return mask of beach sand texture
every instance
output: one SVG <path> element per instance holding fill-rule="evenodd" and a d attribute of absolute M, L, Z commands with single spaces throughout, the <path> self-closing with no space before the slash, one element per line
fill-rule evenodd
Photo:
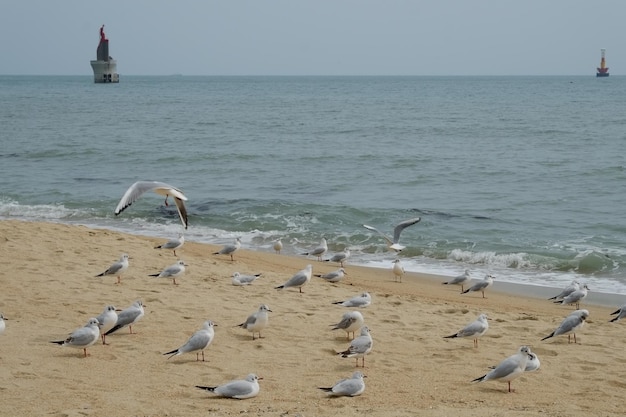
<path fill-rule="evenodd" d="M 480 292 L 461 295 L 459 287 L 440 284 L 448 278 L 407 273 L 401 283 L 394 282 L 391 266 L 388 270 L 359 267 L 347 263 L 345 280 L 335 284 L 313 276 L 300 295 L 297 289 L 274 289 L 310 263 L 314 274 L 337 270 L 338 265 L 301 256 L 287 256 L 241 248 L 233 258 L 211 254 L 221 247 L 188 242 L 176 253 L 153 249 L 172 235 L 158 239 L 78 226 L 8 220 L 0 222 L 1 295 L 0 310 L 8 319 L 5 333 L 0 335 L 0 415 L 15 416 L 183 416 L 229 415 L 310 416 L 331 415 L 354 416 L 529 416 L 623 416 L 626 387 L 626 322 L 609 323 L 612 307 L 581 304 L 590 311 L 590 320 L 577 334 L 578 344 L 569 344 L 565 335 L 542 342 L 575 307 L 552 304 L 547 298 L 555 294 L 546 290 L 545 298 L 524 297 L 499 291 L 497 279 L 482 299 Z M 316 387 L 327 387 L 355 372 L 355 360 L 336 355 L 350 344 L 344 331 L 331 329 L 349 309 L 331 304 L 369 290 L 374 302 L 361 310 L 375 343 L 365 362 L 366 392 L 355 398 L 330 398 Z M 134 335 L 125 328 L 107 337 L 108 346 L 99 342 L 87 349 L 89 356 L 85 358 L 82 350 L 48 343 L 63 338 L 111 304 L 122 310 L 139 298 L 146 304 L 144 318 L 133 326 Z M 523 345 L 528 345 L 541 359 L 541 370 L 525 374 L 511 383 L 515 393 L 508 393 L 504 382 L 469 383 Z M 234 379 L 242 379 L 251 372 L 261 376 L 259 396 L 245 400 L 216 398 L 194 385 L 216 385 Z M 194 352 L 168 358 L 162 354 L 180 346 L 209 319 L 216 323 L 214 340 L 205 352 L 206 362 L 197 362 Z M 474 349 L 472 338 L 443 339 L 475 319 L 481 312 L 490 315 L 490 329 Z M 253 340 L 251 333 L 237 326 L 264 303 L 272 309 L 261 339 Z M 171 279 L 148 277 L 180 259 L 190 265 L 174 286 Z M 117 285 L 115 276 L 96 277 L 124 253 L 130 255 L 130 266 Z M 250 286 L 232 286 L 231 277 L 234 272 L 264 274 Z"/>

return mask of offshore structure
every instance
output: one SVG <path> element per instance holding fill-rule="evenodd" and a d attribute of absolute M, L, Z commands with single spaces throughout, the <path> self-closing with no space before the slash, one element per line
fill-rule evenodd
<path fill-rule="evenodd" d="M 117 72 L 117 62 L 109 54 L 109 41 L 106 37 L 104 31 L 104 25 L 102 25 L 100 29 L 100 38 L 97 50 L 97 60 L 92 60 L 90 61 L 94 74 L 94 83 L 119 83 L 119 75 Z"/>
<path fill-rule="evenodd" d="M 600 67 L 597 68 L 597 71 L 596 76 L 599 77 L 607 77 L 609 76 L 608 67 L 606 67 L 605 54 L 605 49 L 601 49 L 601 60 Z"/>

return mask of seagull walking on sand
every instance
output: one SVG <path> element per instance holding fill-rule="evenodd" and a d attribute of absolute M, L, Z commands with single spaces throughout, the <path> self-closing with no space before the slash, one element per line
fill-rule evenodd
<path fill-rule="evenodd" d="M 111 305 L 107 305 L 104 309 L 102 313 L 96 317 L 99 323 L 99 329 L 102 340 L 102 344 L 106 344 L 106 333 L 114 327 L 117 323 L 118 315 L 115 306 Z"/>
<path fill-rule="evenodd" d="M 261 273 L 250 275 L 243 275 L 238 272 L 234 272 L 231 281 L 233 286 L 244 286 L 252 284 L 252 283 L 262 275 Z"/>
<path fill-rule="evenodd" d="M 399 252 L 406 248 L 406 246 L 404 246 L 399 243 L 400 235 L 404 229 L 417 223 L 422 219 L 418 217 L 412 219 L 406 220 L 396 225 L 393 232 L 393 240 L 389 237 L 376 228 L 375 227 L 363 224 L 363 227 L 378 233 L 388 242 L 389 248 L 397 252 Z"/>
<path fill-rule="evenodd" d="M 299 288 L 299 292 L 302 293 L 302 287 L 310 281 L 312 274 L 312 264 L 308 264 L 304 269 L 299 271 L 291 277 L 288 281 L 281 285 L 274 288 L 279 289 L 283 289 L 292 287 Z"/>
<path fill-rule="evenodd" d="M 118 317 L 117 322 L 110 330 L 105 333 L 107 336 L 111 334 L 124 327 L 129 326 L 130 334 L 134 334 L 132 330 L 132 325 L 138 322 L 144 315 L 144 305 L 141 300 L 137 300 L 129 307 L 125 309 L 118 313 Z"/>
<path fill-rule="evenodd" d="M 121 199 L 114 211 L 115 215 L 119 215 L 123 211 L 131 205 L 143 194 L 148 191 L 152 191 L 165 197 L 164 205 L 168 207 L 168 197 L 171 196 L 174 198 L 178 213 L 185 230 L 188 226 L 188 217 L 184 202 L 187 198 L 182 191 L 166 183 L 155 181 L 138 181 L 130 186 Z"/>
<path fill-rule="evenodd" d="M 222 397 L 240 399 L 245 399 L 257 396 L 260 390 L 258 382 L 261 378 L 254 374 L 249 374 L 245 380 L 236 380 L 217 386 L 200 386 L 196 385 L 197 388 L 212 392 Z"/>
<path fill-rule="evenodd" d="M 489 328 L 488 320 L 490 320 L 486 314 L 480 314 L 476 320 L 470 323 L 462 329 L 457 332 L 453 334 L 448 336 L 444 336 L 444 338 L 471 337 L 473 338 L 474 343 L 474 347 L 478 347 L 478 339 L 486 333 Z"/>
<path fill-rule="evenodd" d="M 84 353 L 84 357 L 87 357 L 87 348 L 93 345 L 100 338 L 99 321 L 95 318 L 90 318 L 86 325 L 72 332 L 66 340 L 54 341 L 50 342 L 64 346 L 83 349 Z"/>
<path fill-rule="evenodd" d="M 302 255 L 307 255 L 316 256 L 318 261 L 322 261 L 322 257 L 327 251 L 328 250 L 327 241 L 323 236 L 319 244 L 320 245 L 308 252 L 302 253 Z"/>
<path fill-rule="evenodd" d="M 331 387 L 319 387 L 320 390 L 327 392 L 332 396 L 347 396 L 352 397 L 360 395 L 364 392 L 365 388 L 365 384 L 364 379 L 366 376 L 359 371 L 355 371 L 350 378 L 340 380 Z"/>
<path fill-rule="evenodd" d="M 178 348 L 165 353 L 162 355 L 170 355 L 168 358 L 190 352 L 196 352 L 196 361 L 199 361 L 199 354 L 202 353 L 202 361 L 205 362 L 204 351 L 211 343 L 214 337 L 214 329 L 215 323 L 210 320 L 208 320 L 203 323 L 203 327 L 192 335 L 185 344 Z"/>
<path fill-rule="evenodd" d="M 269 317 L 268 312 L 273 312 L 265 303 L 259 306 L 258 311 L 254 313 L 247 317 L 246 321 L 237 326 L 247 330 L 252 333 L 253 339 L 255 341 L 255 333 L 258 333 L 258 338 L 262 338 L 261 331 L 267 326 L 269 321 Z"/>
<path fill-rule="evenodd" d="M 339 301 L 331 303 L 345 307 L 349 307 L 364 308 L 370 305 L 372 301 L 371 295 L 367 291 L 361 294 L 344 301 Z"/>
<path fill-rule="evenodd" d="M 587 297 L 589 288 L 588 288 L 587 284 L 583 284 L 581 288 L 572 292 L 561 300 L 553 302 L 558 303 L 565 305 L 568 304 L 575 304 L 577 311 L 580 306 L 580 302 Z"/>
<path fill-rule="evenodd" d="M 351 312 L 344 313 L 341 320 L 336 324 L 330 325 L 334 327 L 330 330 L 336 330 L 340 329 L 346 331 L 346 337 L 349 341 L 350 337 L 350 333 L 353 333 L 353 339 L 357 330 L 361 329 L 364 324 L 364 317 L 360 312 L 356 311 L 349 311 Z"/>
<path fill-rule="evenodd" d="M 313 274 L 317 277 L 319 277 L 329 282 L 338 282 L 342 280 L 347 273 L 344 268 L 340 268 L 336 270 L 325 274 Z"/>
<path fill-rule="evenodd" d="M 128 269 L 129 265 L 129 255 L 125 253 L 121 255 L 118 261 L 112 264 L 108 269 L 101 273 L 95 276 L 98 277 L 109 275 L 117 275 L 117 284 L 121 284 L 121 277 L 124 272 Z"/>
<path fill-rule="evenodd" d="M 575 291 L 579 290 L 580 289 L 580 285 L 578 281 L 574 280 L 557 295 L 553 297 L 549 298 L 549 300 L 561 300 L 566 297 L 568 296 Z"/>
<path fill-rule="evenodd" d="M 394 275 L 394 281 L 401 282 L 402 282 L 402 276 L 403 276 L 405 272 L 404 268 L 401 263 L 400 259 L 395 259 L 392 263 L 392 271 Z"/>
<path fill-rule="evenodd" d="M 342 268 L 344 267 L 344 262 L 350 257 L 351 253 L 349 249 L 345 248 L 342 252 L 337 253 L 330 258 L 325 260 L 327 262 L 335 262 L 339 263 Z"/>
<path fill-rule="evenodd" d="M 362 357 L 362 367 L 365 368 L 365 356 L 371 352 L 373 345 L 373 340 L 370 334 L 370 330 L 368 326 L 364 325 L 361 329 L 360 336 L 352 340 L 349 346 L 346 350 L 338 353 L 344 358 L 349 358 L 353 357 L 356 358 L 356 367 L 358 367 L 358 359 Z"/>
<path fill-rule="evenodd" d="M 624 304 L 618 309 L 610 314 L 616 316 L 614 317 L 609 321 L 611 322 L 615 322 L 625 317 L 626 317 L 626 304 Z"/>
<path fill-rule="evenodd" d="M 576 331 L 582 328 L 586 321 L 589 316 L 589 311 L 585 309 L 581 309 L 573 312 L 565 318 L 557 328 L 557 329 L 547 336 L 541 339 L 543 341 L 550 338 L 561 335 L 568 335 L 568 344 L 571 343 L 571 336 L 573 333 L 574 339 L 574 343 L 577 344 L 576 335 Z"/>
<path fill-rule="evenodd" d="M 188 266 L 182 259 L 177 262 L 169 266 L 164 269 L 159 273 L 149 274 L 149 276 L 160 278 L 172 278 L 174 285 L 178 285 L 175 278 L 181 277 L 185 272 L 185 267 Z"/>
<path fill-rule="evenodd" d="M 516 378 L 522 375 L 525 371 L 527 363 L 530 358 L 531 351 L 529 347 L 525 346 L 521 346 L 516 354 L 509 357 L 498 364 L 493 370 L 482 376 L 471 381 L 472 382 L 482 382 L 492 380 L 497 380 L 509 383 L 508 384 L 508 392 L 512 392 L 511 387 L 511 381 Z"/>
<path fill-rule="evenodd" d="M 238 251 L 240 249 L 241 245 L 241 241 L 239 237 L 238 236 L 235 240 L 234 244 L 228 244 L 224 246 L 218 251 L 213 253 L 215 255 L 230 255 L 231 261 L 234 261 L 234 256 L 233 258 L 234 253 Z"/>
<path fill-rule="evenodd" d="M 176 254 L 176 250 L 181 248 L 184 244 L 185 240 L 183 234 L 179 234 L 178 238 L 174 238 L 161 245 L 155 246 L 155 249 L 169 249 L 173 250 L 173 252 L 174 256 L 178 256 Z"/>
<path fill-rule="evenodd" d="M 482 298 L 485 298 L 485 293 L 484 295 L 485 290 L 493 284 L 493 282 L 494 276 L 487 274 L 483 280 L 476 283 L 467 289 L 461 292 L 461 294 L 465 294 L 469 292 L 475 292 L 480 291 L 482 294 Z"/>
<path fill-rule="evenodd" d="M 465 269 L 464 273 L 461 275 L 457 276 L 450 280 L 442 283 L 444 285 L 460 285 L 463 293 L 464 289 L 464 285 L 468 284 L 471 282 L 471 278 L 470 273 L 468 269 Z"/>

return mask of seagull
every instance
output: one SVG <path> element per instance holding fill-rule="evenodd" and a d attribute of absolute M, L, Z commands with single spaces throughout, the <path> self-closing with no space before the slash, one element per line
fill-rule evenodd
<path fill-rule="evenodd" d="M 243 286 L 252 284 L 252 283 L 263 274 L 260 273 L 252 275 L 243 275 L 238 272 L 234 272 L 231 280 L 233 285 L 238 286 Z"/>
<path fill-rule="evenodd" d="M 509 357 L 501 362 L 492 370 L 488 373 L 471 381 L 472 382 L 481 382 L 491 380 L 499 380 L 508 383 L 508 392 L 512 392 L 511 387 L 511 381 L 524 373 L 530 354 L 532 353 L 529 347 L 525 346 L 521 346 L 516 354 Z"/>
<path fill-rule="evenodd" d="M 442 284 L 447 285 L 460 285 L 463 293 L 464 289 L 464 285 L 470 283 L 471 279 L 470 273 L 468 269 L 465 269 L 464 274 L 457 276 L 450 280 L 442 283 Z"/>
<path fill-rule="evenodd" d="M 531 352 L 529 355 L 529 358 L 525 368 L 525 372 L 532 372 L 538 370 L 540 367 L 540 361 L 537 355 L 536 354 Z"/>
<path fill-rule="evenodd" d="M 399 242 L 400 235 L 404 229 L 419 222 L 422 218 L 418 217 L 411 219 L 407 220 L 400 223 L 395 226 L 393 240 L 379 230 L 374 227 L 363 224 L 363 227 L 376 232 L 383 236 L 384 239 L 388 242 L 389 248 L 397 252 L 402 251 L 406 246 L 401 245 Z"/>
<path fill-rule="evenodd" d="M 489 327 L 488 321 L 489 319 L 486 314 L 480 314 L 476 320 L 472 322 L 456 333 L 449 336 L 444 336 L 444 338 L 468 337 L 472 337 L 474 342 L 474 347 L 478 347 L 478 338 L 482 337 L 487 331 Z"/>
<path fill-rule="evenodd" d="M 278 289 L 282 289 L 286 288 L 295 287 L 299 288 L 299 292 L 302 293 L 302 287 L 310 281 L 312 274 L 312 266 L 310 263 L 306 268 L 298 272 L 291 277 L 288 281 L 281 285 L 274 288 Z"/>
<path fill-rule="evenodd" d="M 96 317 L 99 323 L 99 327 L 100 333 L 102 340 L 102 344 L 106 344 L 106 333 L 116 325 L 118 317 L 115 306 L 111 305 L 107 305 L 104 309 L 102 313 Z"/>
<path fill-rule="evenodd" d="M 334 386 L 330 387 L 318 387 L 323 391 L 328 392 L 332 396 L 349 396 L 351 397 L 360 395 L 364 392 L 365 388 L 365 384 L 363 378 L 367 377 L 359 371 L 354 372 L 350 378 L 339 380 Z"/>
<path fill-rule="evenodd" d="M 580 289 L 580 285 L 578 281 L 574 280 L 573 280 L 570 285 L 569 285 L 562 290 L 559 294 L 553 297 L 549 298 L 549 300 L 561 300 L 569 295 L 575 291 Z"/>
<path fill-rule="evenodd" d="M 158 194 L 165 196 L 165 206 L 169 206 L 167 200 L 169 196 L 173 197 L 175 201 L 180 219 L 185 229 L 188 227 L 188 218 L 186 209 L 183 202 L 188 200 L 182 191 L 172 186 L 162 182 L 154 181 L 138 181 L 130 186 L 121 199 L 114 211 L 115 215 L 119 215 L 123 211 L 131 205 L 143 194 L 148 191 L 153 191 Z"/>
<path fill-rule="evenodd" d="M 360 336 L 352 340 L 349 346 L 346 350 L 338 353 L 344 358 L 355 357 L 356 359 L 356 365 L 358 368 L 358 358 L 362 358 L 362 366 L 364 369 L 365 356 L 371 352 L 373 345 L 373 341 L 370 334 L 370 329 L 366 325 L 361 328 Z"/>
<path fill-rule="evenodd" d="M 558 328 L 549 335 L 541 339 L 542 341 L 555 336 L 562 335 L 568 335 L 568 343 L 572 342 L 571 341 L 571 336 L 573 333 L 574 339 L 574 343 L 577 343 L 575 331 L 582 328 L 586 320 L 589 316 L 589 311 L 585 309 L 581 310 L 577 310 L 572 313 L 565 318 L 561 323 Z"/>
<path fill-rule="evenodd" d="M 325 260 L 327 262 L 338 262 L 343 269 L 344 265 L 344 262 L 350 257 L 351 253 L 349 249 L 345 248 L 342 252 L 337 253 L 330 258 Z"/>
<path fill-rule="evenodd" d="M 5 317 L 4 317 L 2 313 L 0 313 L 0 334 L 4 333 L 6 326 L 5 320 L 9 320 Z"/>
<path fill-rule="evenodd" d="M 258 311 L 252 314 L 247 318 L 245 322 L 237 326 L 252 332 L 253 340 L 255 340 L 255 333 L 259 334 L 258 338 L 262 338 L 261 331 L 267 326 L 269 319 L 268 312 L 273 312 L 265 303 L 259 306 Z"/>
<path fill-rule="evenodd" d="M 125 253 L 121 255 L 118 261 L 114 263 L 106 270 L 100 274 L 96 275 L 96 277 L 99 277 L 107 275 L 117 275 L 117 284 L 121 284 L 121 275 L 128 269 L 129 265 L 129 255 Z"/>
<path fill-rule="evenodd" d="M 86 325 L 72 332 L 67 339 L 58 341 L 51 341 L 51 343 L 83 349 L 84 353 L 84 357 L 87 357 L 87 347 L 92 346 L 100 338 L 99 323 L 96 318 L 90 318 Z"/>
<path fill-rule="evenodd" d="M 275 250 L 276 254 L 280 254 L 281 251 L 283 247 L 283 244 L 281 240 L 279 239 L 278 239 L 273 242 L 273 249 Z"/>
<path fill-rule="evenodd" d="M 336 270 L 325 274 L 313 274 L 317 277 L 323 278 L 325 280 L 329 282 L 338 282 L 342 280 L 347 273 L 344 268 L 340 268 Z"/>
<path fill-rule="evenodd" d="M 230 244 L 223 246 L 219 251 L 212 253 L 215 255 L 219 254 L 220 255 L 230 255 L 231 261 L 235 261 L 234 260 L 233 256 L 235 252 L 239 250 L 241 246 L 241 242 L 239 237 L 235 239 L 235 243 L 234 244 Z"/>
<path fill-rule="evenodd" d="M 565 305 L 566 304 L 575 304 L 577 309 L 579 309 L 581 301 L 587 297 L 588 292 L 589 288 L 588 288 L 587 284 L 583 284 L 581 288 L 572 292 L 561 300 L 553 302 L 558 303 Z"/>
<path fill-rule="evenodd" d="M 196 352 L 196 361 L 199 361 L 199 353 L 202 352 L 202 361 L 205 362 L 204 351 L 211 343 L 214 337 L 214 331 L 213 327 L 216 326 L 211 320 L 208 320 L 203 323 L 203 328 L 197 331 L 189 338 L 185 344 L 178 348 L 163 354 L 164 355 L 170 355 L 168 358 L 190 352 Z"/>
<path fill-rule="evenodd" d="M 133 334 L 132 325 L 138 322 L 144 315 L 144 306 L 141 300 L 137 300 L 129 307 L 125 309 L 118 313 L 118 317 L 116 325 L 104 334 L 109 335 L 124 327 L 129 326 L 130 334 Z"/>
<path fill-rule="evenodd" d="M 320 261 L 321 261 L 322 256 L 328 249 L 327 242 L 325 238 L 322 238 L 318 247 L 315 248 L 308 252 L 302 253 L 302 255 L 307 255 L 316 256 L 319 262 Z"/>
<path fill-rule="evenodd" d="M 149 276 L 160 278 L 173 278 L 173 284 L 178 285 L 175 278 L 182 276 L 185 272 L 185 267 L 188 266 L 182 259 L 177 262 L 169 266 L 164 269 L 159 273 L 153 274 L 149 274 Z"/>
<path fill-rule="evenodd" d="M 364 308 L 370 305 L 372 300 L 371 295 L 367 292 L 363 293 L 344 301 L 333 302 L 332 304 L 340 305 L 344 307 L 353 307 Z"/>
<path fill-rule="evenodd" d="M 260 388 L 258 382 L 261 378 L 254 374 L 249 374 L 245 380 L 235 380 L 219 386 L 196 386 L 197 388 L 209 391 L 223 397 L 239 399 L 245 399 L 254 397 L 258 395 Z"/>
<path fill-rule="evenodd" d="M 176 254 L 176 250 L 181 248 L 184 244 L 185 240 L 183 234 L 179 234 L 178 238 L 174 238 L 161 245 L 153 247 L 156 249 L 169 249 L 173 250 L 173 252 L 174 256 L 178 256 Z"/>
<path fill-rule="evenodd" d="M 330 325 L 334 327 L 330 330 L 335 330 L 340 329 L 345 331 L 347 335 L 346 336 L 347 339 L 350 339 L 350 333 L 353 333 L 353 338 L 354 338 L 356 330 L 359 330 L 364 324 L 364 318 L 360 312 L 356 311 L 352 311 L 343 314 L 341 321 L 336 324 Z"/>
<path fill-rule="evenodd" d="M 491 274 L 487 274 L 483 280 L 476 283 L 467 289 L 461 292 L 461 294 L 465 294 L 469 292 L 472 292 L 481 291 L 482 295 L 482 298 L 485 298 L 484 291 L 493 284 L 493 280 L 494 278 Z"/>
<path fill-rule="evenodd" d="M 394 275 L 394 280 L 400 282 L 402 282 L 402 276 L 403 276 L 405 272 L 404 268 L 401 264 L 400 259 L 394 259 L 396 260 L 392 261 L 393 265 L 392 267 L 392 271 Z"/>
<path fill-rule="evenodd" d="M 615 311 L 610 314 L 612 315 L 616 315 L 609 321 L 611 322 L 615 322 L 625 317 L 626 317 L 626 304 L 625 304 Z"/>

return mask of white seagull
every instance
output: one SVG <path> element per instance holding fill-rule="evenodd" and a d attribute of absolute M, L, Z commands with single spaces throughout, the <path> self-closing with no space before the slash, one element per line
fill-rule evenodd
<path fill-rule="evenodd" d="M 564 335 L 568 335 L 568 343 L 572 342 L 571 341 L 571 336 L 573 333 L 575 345 L 577 343 L 575 331 L 582 328 L 586 320 L 589 316 L 589 311 L 585 309 L 581 309 L 573 312 L 564 319 L 561 323 L 557 329 L 547 336 L 541 339 L 542 341 L 555 336 Z"/>
<path fill-rule="evenodd" d="M 106 344 L 106 333 L 116 325 L 118 317 L 115 306 L 111 305 L 107 305 L 104 309 L 102 313 L 96 317 L 99 323 L 99 328 L 103 344 Z"/>
<path fill-rule="evenodd" d="M 615 322 L 625 317 L 626 317 L 626 304 L 624 304 L 618 309 L 610 314 L 616 316 L 614 317 L 609 321 L 611 322 Z"/>
<path fill-rule="evenodd" d="M 87 347 L 92 346 L 100 338 L 99 323 L 96 318 L 90 318 L 86 325 L 72 332 L 66 340 L 54 341 L 50 342 L 64 346 L 83 349 L 84 353 L 84 357 L 87 357 Z"/>
<path fill-rule="evenodd" d="M 467 289 L 461 292 L 461 294 L 465 294 L 469 292 L 475 292 L 480 291 L 482 294 L 482 298 L 485 298 L 485 293 L 484 295 L 485 290 L 493 284 L 493 280 L 494 278 L 491 274 L 487 274 L 483 280 L 476 283 Z"/>
<path fill-rule="evenodd" d="M 101 273 L 95 276 L 98 277 L 109 275 L 117 275 L 117 284 L 121 284 L 121 275 L 128 269 L 129 265 L 129 255 L 125 253 L 121 255 L 118 261 L 112 264 L 108 269 Z"/>
<path fill-rule="evenodd" d="M 195 386 L 198 388 L 212 392 L 222 397 L 241 399 L 251 398 L 257 396 L 260 390 L 258 382 L 261 378 L 254 374 L 249 374 L 245 380 L 236 380 L 217 386 Z"/>
<path fill-rule="evenodd" d="M 344 301 L 333 302 L 332 304 L 339 305 L 345 307 L 351 307 L 364 308 L 370 305 L 372 301 L 371 295 L 367 291 L 361 294 Z"/>
<path fill-rule="evenodd" d="M 307 255 L 316 256 L 318 260 L 319 261 L 323 260 L 321 259 L 323 255 L 328 249 L 326 238 L 322 237 L 319 246 L 315 248 L 308 252 L 302 253 L 302 255 Z"/>
<path fill-rule="evenodd" d="M 0 313 L 0 334 L 1 334 L 5 331 L 6 325 L 5 320 L 9 320 L 5 317 L 4 317 L 2 313 Z"/>
<path fill-rule="evenodd" d="M 234 244 L 230 244 L 224 245 L 219 251 L 212 253 L 215 255 L 230 255 L 231 261 L 234 261 L 233 255 L 236 252 L 240 249 L 241 245 L 241 241 L 239 237 L 238 236 L 235 240 Z"/>
<path fill-rule="evenodd" d="M 173 284 L 178 285 L 175 279 L 181 276 L 185 273 L 185 267 L 188 266 L 182 259 L 177 262 L 169 266 L 164 269 L 159 273 L 149 274 L 149 276 L 160 278 L 173 278 Z"/>
<path fill-rule="evenodd" d="M 588 288 L 587 284 L 583 284 L 579 289 L 574 291 L 562 299 L 563 300 L 554 301 L 555 303 L 559 303 L 564 305 L 569 304 L 575 304 L 577 310 L 579 309 L 581 301 L 587 297 L 588 292 L 589 288 Z"/>
<path fill-rule="evenodd" d="M 250 275 L 243 275 L 238 272 L 234 272 L 231 280 L 232 284 L 232 285 L 239 286 L 243 286 L 252 284 L 252 283 L 262 275 L 261 273 Z"/>
<path fill-rule="evenodd" d="M 359 371 L 355 371 L 350 378 L 340 380 L 331 387 L 319 387 L 320 390 L 327 392 L 332 396 L 349 396 L 351 397 L 360 395 L 364 392 L 365 388 L 364 378 L 367 377 Z"/>
<path fill-rule="evenodd" d="M 132 325 L 138 322 L 144 315 L 144 305 L 141 300 L 137 300 L 129 307 L 125 309 L 118 313 L 118 317 L 116 325 L 104 334 L 109 335 L 124 327 L 128 326 L 131 334 L 133 334 Z"/>
<path fill-rule="evenodd" d="M 246 321 L 238 325 L 238 326 L 251 332 L 253 336 L 253 340 L 255 340 L 255 333 L 258 333 L 258 337 L 262 339 L 261 332 L 267 325 L 269 321 L 269 317 L 268 312 L 273 312 L 265 303 L 259 306 L 258 311 L 254 313 L 247 317 Z"/>
<path fill-rule="evenodd" d="M 464 273 L 461 275 L 457 276 L 450 280 L 442 283 L 444 285 L 460 285 L 463 293 L 464 289 L 464 285 L 470 283 L 471 279 L 470 273 L 468 269 L 465 269 Z"/>
<path fill-rule="evenodd" d="M 557 295 L 553 297 L 549 298 L 549 300 L 561 300 L 569 295 L 575 291 L 580 289 L 580 285 L 578 281 L 574 280 Z"/>
<path fill-rule="evenodd" d="M 281 240 L 279 239 L 278 239 L 273 242 L 273 249 L 275 250 L 276 254 L 280 254 L 280 253 L 283 248 L 283 244 Z"/>
<path fill-rule="evenodd" d="M 473 338 L 474 343 L 474 347 L 478 347 L 478 339 L 486 333 L 489 328 L 488 320 L 490 320 L 486 314 L 480 314 L 476 320 L 470 323 L 462 329 L 454 334 L 448 336 L 444 336 L 444 338 L 471 337 Z"/>
<path fill-rule="evenodd" d="M 527 363 L 530 358 L 531 351 L 529 347 L 525 346 L 521 346 L 516 354 L 507 358 L 501 362 L 492 370 L 488 373 L 471 381 L 472 382 L 481 382 L 491 380 L 499 380 L 508 383 L 508 392 L 512 392 L 511 387 L 511 381 L 516 378 L 522 375 L 525 371 Z"/>
<path fill-rule="evenodd" d="M 312 266 L 310 263 L 306 268 L 298 272 L 291 277 L 288 281 L 274 289 L 283 289 L 293 287 L 299 288 L 299 292 L 302 293 L 302 287 L 310 281 L 312 274 Z"/>
<path fill-rule="evenodd" d="M 340 268 L 338 269 L 325 274 L 313 274 L 317 277 L 319 277 L 329 282 L 338 282 L 342 280 L 347 273 L 344 268 Z"/>
<path fill-rule="evenodd" d="M 422 218 L 419 217 L 407 220 L 400 223 L 395 226 L 393 236 L 393 240 L 389 237 L 376 228 L 375 227 L 363 224 L 363 227 L 378 233 L 388 242 L 389 248 L 397 252 L 401 251 L 406 248 L 399 243 L 400 235 L 404 229 L 419 222 Z"/>
<path fill-rule="evenodd" d="M 344 262 L 350 257 L 351 253 L 349 249 L 345 248 L 342 252 L 337 253 L 330 258 L 325 260 L 327 262 L 338 262 L 343 269 L 344 265 Z"/>
<path fill-rule="evenodd" d="M 362 358 L 362 367 L 365 367 L 364 363 L 365 361 L 365 356 L 371 352 L 373 345 L 373 341 L 370 334 L 370 329 L 366 325 L 361 328 L 360 336 L 352 340 L 349 346 L 346 350 L 338 353 L 344 358 L 349 358 L 353 357 L 356 358 L 356 365 L 358 368 L 358 358 Z"/>
<path fill-rule="evenodd" d="M 400 261 L 400 259 L 395 259 L 392 263 L 392 271 L 394 275 L 394 280 L 399 281 L 397 282 L 402 282 L 402 276 L 404 275 L 405 271 Z"/>
<path fill-rule="evenodd" d="M 190 352 L 196 352 L 196 361 L 199 361 L 199 353 L 202 353 L 202 361 L 205 362 L 204 351 L 211 343 L 214 337 L 214 331 L 213 327 L 216 326 L 211 320 L 208 320 L 203 323 L 203 328 L 197 331 L 189 338 L 185 344 L 178 348 L 163 354 L 164 355 L 170 355 L 168 358 Z"/>
<path fill-rule="evenodd" d="M 356 311 L 349 311 L 351 312 L 344 313 L 341 320 L 336 324 L 330 325 L 334 327 L 330 330 L 336 330 L 340 329 L 346 331 L 346 338 L 350 340 L 350 333 L 353 333 L 353 339 L 356 331 L 360 329 L 364 324 L 364 317 L 360 312 Z"/>
<path fill-rule="evenodd" d="M 174 238 L 161 245 L 156 246 L 153 248 L 158 249 L 169 249 L 173 250 L 173 252 L 174 256 L 178 256 L 176 254 L 176 250 L 181 248 L 184 244 L 185 240 L 183 234 L 179 234 L 178 238 Z"/>
<path fill-rule="evenodd" d="M 138 181 L 130 186 L 121 199 L 114 211 L 115 215 L 119 215 L 123 211 L 131 205 L 143 194 L 148 191 L 153 191 L 158 194 L 165 196 L 165 200 L 164 204 L 168 206 L 167 200 L 169 196 L 173 197 L 175 201 L 180 219 L 185 229 L 188 227 L 188 218 L 186 209 L 183 202 L 188 200 L 182 191 L 166 183 L 155 181 Z"/>

